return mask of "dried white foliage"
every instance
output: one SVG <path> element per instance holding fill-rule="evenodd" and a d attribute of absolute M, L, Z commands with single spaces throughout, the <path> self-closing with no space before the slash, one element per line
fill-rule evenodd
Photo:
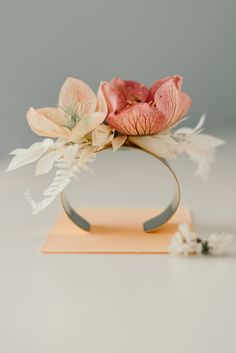
<path fill-rule="evenodd" d="M 168 159 L 174 159 L 180 153 L 187 153 L 191 159 L 197 163 L 197 168 L 196 173 L 204 178 L 207 176 L 210 166 L 214 159 L 214 153 L 216 148 L 225 142 L 210 135 L 202 134 L 205 116 L 202 117 L 195 128 L 180 128 L 175 131 L 167 130 L 161 132 L 155 135 L 141 136 L 132 136 L 116 135 L 115 130 L 104 122 L 106 114 L 104 110 L 104 102 L 100 100 L 101 106 L 99 111 L 94 112 L 87 114 L 86 109 L 91 102 L 87 101 L 81 101 L 79 106 L 70 106 L 64 110 L 66 121 L 66 127 L 67 135 L 54 140 L 47 138 L 40 142 L 34 144 L 27 149 L 17 149 L 11 152 L 12 159 L 7 170 L 9 171 L 37 161 L 36 170 L 36 175 L 48 174 L 55 165 L 57 169 L 55 177 L 49 187 L 45 190 L 44 194 L 45 198 L 39 203 L 35 203 L 27 191 L 26 196 L 32 207 L 34 214 L 46 208 L 55 198 L 70 182 L 83 169 L 90 170 L 87 163 L 93 160 L 97 152 L 112 145 L 114 152 L 127 143 L 136 145 L 158 157 Z M 194 241 L 189 245 L 189 233 L 182 227 L 175 239 L 176 244 L 179 244 L 179 248 L 183 252 L 189 252 L 190 246 L 193 252 L 198 252 L 201 247 L 199 243 L 195 249 Z M 181 241 L 185 236 L 187 237 L 185 242 Z"/>
<path fill-rule="evenodd" d="M 206 179 L 209 173 L 210 167 L 214 160 L 215 151 L 216 147 L 223 145 L 224 141 L 213 136 L 200 133 L 202 132 L 205 119 L 205 115 L 203 115 L 195 128 L 180 128 L 173 132 L 170 130 L 163 131 L 155 135 L 143 136 L 129 136 L 128 141 L 159 157 L 167 159 L 175 159 L 179 153 L 187 153 L 191 160 L 197 163 L 197 167 L 196 174 L 200 176 L 204 179 Z"/>
<path fill-rule="evenodd" d="M 178 148 L 178 153 L 184 152 L 188 154 L 191 160 L 195 161 L 197 163 L 197 167 L 196 174 L 200 176 L 205 180 L 208 176 L 210 167 L 214 160 L 215 151 L 216 147 L 223 145 L 225 142 L 222 140 L 210 135 L 202 134 L 201 131 L 202 131 L 205 119 L 205 115 L 201 117 L 199 122 L 195 128 L 181 128 L 175 131 L 172 135 L 175 138 L 179 145 Z"/>
<path fill-rule="evenodd" d="M 41 142 L 39 142 L 34 144 L 27 149 L 17 149 L 11 152 L 10 155 L 14 155 L 7 169 L 7 171 L 11 171 L 26 165 L 34 162 L 41 158 L 49 149 L 53 147 L 54 143 L 55 142 L 51 139 L 45 139 Z"/>
<path fill-rule="evenodd" d="M 128 141 L 157 156 L 162 158 L 171 159 L 175 159 L 178 151 L 179 145 L 171 135 L 170 131 L 166 131 L 155 135 L 134 136 L 130 136 L 128 137 Z"/>
<path fill-rule="evenodd" d="M 36 170 L 36 175 L 40 175 L 48 173 L 52 168 L 55 162 L 63 155 L 63 151 L 61 150 L 54 150 L 41 157 L 37 163 Z"/>
<path fill-rule="evenodd" d="M 93 150 L 91 147 L 85 148 L 77 155 L 78 145 L 73 145 L 66 149 L 66 153 L 64 153 L 63 158 L 55 162 L 57 170 L 54 178 L 52 182 L 43 194 L 45 197 L 41 202 L 37 203 L 31 198 L 29 191 L 25 192 L 25 197 L 29 202 L 33 210 L 33 214 L 37 214 L 46 208 L 56 197 L 60 193 L 66 188 L 73 178 L 75 178 L 78 176 L 82 169 L 86 169 L 86 163 L 90 162 L 94 160 Z"/>

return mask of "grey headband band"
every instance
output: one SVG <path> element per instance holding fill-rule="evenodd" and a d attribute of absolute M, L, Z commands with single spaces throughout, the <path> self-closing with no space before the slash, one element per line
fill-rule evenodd
<path fill-rule="evenodd" d="M 138 149 L 138 150 L 146 152 L 154 157 L 160 161 L 164 165 L 174 178 L 175 183 L 175 187 L 173 197 L 170 203 L 161 213 L 154 217 L 144 222 L 143 226 L 144 232 L 151 232 L 157 230 L 160 226 L 164 224 L 173 216 L 177 209 L 179 205 L 180 201 L 180 188 L 178 180 L 174 172 L 171 168 L 166 160 L 158 157 L 155 154 L 132 145 L 126 145 L 125 147 Z M 65 192 L 61 192 L 61 201 L 65 212 L 72 222 L 80 228 L 84 230 L 89 232 L 91 227 L 90 223 L 76 212 L 74 208 L 70 204 L 67 197 Z"/>

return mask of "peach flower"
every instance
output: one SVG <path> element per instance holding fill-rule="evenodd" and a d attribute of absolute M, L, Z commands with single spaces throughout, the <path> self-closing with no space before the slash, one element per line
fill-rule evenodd
<path fill-rule="evenodd" d="M 30 127 L 37 135 L 56 138 L 61 137 L 65 138 L 68 141 L 78 142 L 81 138 L 101 124 L 107 116 L 107 106 L 100 86 L 99 88 L 97 96 L 87 84 L 80 80 L 75 78 L 67 78 L 60 90 L 59 97 L 58 107 L 51 107 L 38 109 L 30 108 L 27 113 L 27 119 Z"/>
<path fill-rule="evenodd" d="M 111 82 L 102 82 L 102 90 L 108 106 L 108 114 L 107 121 L 109 125 L 117 131 L 125 135 L 149 135 L 156 134 L 175 125 L 188 111 L 191 105 L 191 98 L 186 94 L 181 91 L 183 79 L 180 75 L 168 77 L 154 82 L 149 89 L 144 84 L 133 81 L 125 81 L 115 77 Z"/>

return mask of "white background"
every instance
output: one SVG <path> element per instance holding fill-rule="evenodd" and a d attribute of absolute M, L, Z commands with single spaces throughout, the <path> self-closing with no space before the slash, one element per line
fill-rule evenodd
<path fill-rule="evenodd" d="M 37 216 L 31 216 L 28 205 L 22 196 L 22 192 L 30 187 L 35 197 L 39 197 L 42 189 L 49 182 L 49 178 L 33 178 L 33 168 L 29 167 L 13 173 L 1 173 L 1 189 L 0 280 L 0 353 L 41 353 L 142 352 L 234 353 L 236 349 L 235 335 L 236 317 L 235 303 L 236 287 L 236 247 L 234 242 L 228 255 L 223 257 L 181 258 L 168 255 L 44 255 L 40 253 L 40 248 L 58 214 L 60 208 L 58 200 L 45 211 Z M 79 206 L 158 206 L 168 201 L 172 185 L 155 160 L 143 154 L 120 152 L 114 158 L 108 153 L 101 154 L 93 164 L 94 174 L 82 174 L 80 180 L 71 186 L 70 192 L 78 195 L 74 198 Z M 234 160 L 235 142 L 232 137 L 224 135 L 229 142 L 217 152 L 217 160 L 212 169 L 209 181 L 203 182 L 193 175 L 194 165 L 183 157 L 172 164 L 180 180 L 183 193 L 182 204 L 191 208 L 195 230 L 207 234 L 212 231 L 228 231 L 236 233 L 235 208 L 235 165 Z M 7 164 L 2 162 L 2 169 Z"/>

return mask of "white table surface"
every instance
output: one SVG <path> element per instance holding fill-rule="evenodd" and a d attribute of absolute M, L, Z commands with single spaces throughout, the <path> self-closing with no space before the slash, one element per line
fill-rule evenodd
<path fill-rule="evenodd" d="M 49 181 L 49 177 L 33 179 L 33 168 L 29 167 L 15 172 L 5 174 L 3 170 L 7 163 L 2 161 L 1 165 L 0 282 L 0 353 L 83 353 L 166 352 L 211 353 L 236 353 L 236 244 L 234 243 L 229 255 L 220 257 L 199 257 L 181 258 L 168 255 L 44 255 L 40 253 L 40 247 L 57 216 L 60 208 L 58 200 L 46 211 L 37 216 L 31 216 L 30 210 L 21 193 L 29 187 L 36 198 L 40 195 L 40 191 Z M 79 201 L 78 206 L 159 206 L 169 192 L 165 178 L 155 170 L 156 165 L 149 157 L 119 153 L 113 161 L 108 154 L 104 154 L 92 165 L 96 172 L 92 175 L 84 173 L 77 184 Z M 183 191 L 182 204 L 189 206 L 192 212 L 194 228 L 200 232 L 223 231 L 236 233 L 235 192 L 236 169 L 235 164 L 235 139 L 228 137 L 229 143 L 220 149 L 208 182 L 203 182 L 193 175 L 194 165 L 184 157 L 172 163 L 180 179 Z"/>

